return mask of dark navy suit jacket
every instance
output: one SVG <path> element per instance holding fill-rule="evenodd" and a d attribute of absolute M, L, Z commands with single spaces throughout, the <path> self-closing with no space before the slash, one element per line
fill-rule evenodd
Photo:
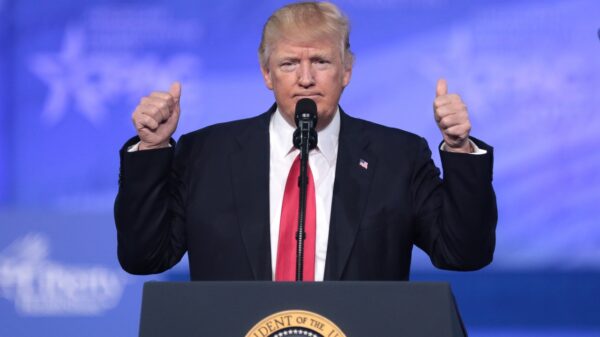
<path fill-rule="evenodd" d="M 431 159 L 431 153 L 424 139 L 413 134 L 351 117 L 341 111 L 339 143 L 324 280 L 408 280 L 413 246 L 417 245 L 429 255 L 433 264 L 439 268 L 458 270 L 476 270 L 490 263 L 494 252 L 497 215 L 496 202 L 492 184 L 493 151 L 491 147 L 480 141 L 473 139 L 488 154 L 476 155 L 441 152 L 444 180 Z M 191 280 L 272 280 L 269 208 L 269 122 L 275 105 L 269 111 L 254 118 L 214 125 L 182 136 L 177 144 L 171 148 L 127 153 L 126 148 L 139 140 L 134 138 L 127 142 L 121 151 L 119 190 L 115 203 L 115 216 L 118 238 L 118 256 L 123 269 L 134 274 L 158 273 L 173 267 L 188 251 Z M 368 162 L 367 170 L 358 164 L 362 160 Z"/>

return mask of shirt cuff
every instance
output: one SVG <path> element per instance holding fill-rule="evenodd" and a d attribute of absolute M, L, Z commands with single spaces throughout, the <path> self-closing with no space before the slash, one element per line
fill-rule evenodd
<path fill-rule="evenodd" d="M 468 140 L 472 147 L 473 151 L 473 152 L 467 154 L 476 155 L 480 155 L 487 154 L 487 150 L 479 148 L 471 139 L 468 139 Z M 446 148 L 446 144 L 447 143 L 443 142 L 440 147 L 440 150 L 443 151 L 447 151 Z"/>
<path fill-rule="evenodd" d="M 135 152 L 139 151 L 139 147 L 141 142 L 140 140 L 139 142 L 135 144 L 128 147 L 127 152 Z M 169 142 L 168 147 L 172 147 L 172 146 Z"/>

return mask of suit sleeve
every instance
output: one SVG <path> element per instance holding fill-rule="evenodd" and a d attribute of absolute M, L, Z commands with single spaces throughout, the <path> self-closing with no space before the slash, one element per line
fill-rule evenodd
<path fill-rule="evenodd" d="M 461 270 L 477 270 L 489 264 L 492 260 L 495 247 L 495 231 L 497 220 L 497 212 L 496 199 L 492 184 L 493 168 L 493 148 L 477 139 L 471 138 L 480 148 L 487 150 L 487 154 L 475 155 L 440 151 L 444 177 L 440 179 L 438 170 L 431 159 L 431 153 L 425 140 L 422 138 L 416 156 L 413 178 L 413 201 L 415 206 L 416 236 L 416 245 L 426 252 L 435 266 L 442 269 Z"/>
<path fill-rule="evenodd" d="M 179 160 L 185 153 L 185 141 L 183 136 L 175 148 L 173 141 L 170 148 L 132 152 L 126 152 L 129 146 L 138 142 L 138 138 L 134 137 L 124 145 L 120 152 L 119 190 L 115 201 L 114 212 L 118 245 L 118 258 L 123 270 L 133 274 L 151 274 L 163 272 L 178 263 L 187 250 L 185 230 L 185 203 L 184 166 L 177 164 L 184 162 Z"/>

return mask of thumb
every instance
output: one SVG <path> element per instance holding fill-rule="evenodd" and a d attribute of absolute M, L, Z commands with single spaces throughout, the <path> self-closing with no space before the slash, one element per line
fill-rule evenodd
<path fill-rule="evenodd" d="M 181 94 L 181 83 L 177 81 L 172 83 L 169 89 L 169 93 L 174 97 L 177 103 L 179 103 L 180 98 Z"/>
<path fill-rule="evenodd" d="M 448 88 L 446 80 L 442 78 L 441 78 L 437 81 L 436 90 L 436 97 L 443 96 L 441 95 L 446 95 L 448 92 Z"/>

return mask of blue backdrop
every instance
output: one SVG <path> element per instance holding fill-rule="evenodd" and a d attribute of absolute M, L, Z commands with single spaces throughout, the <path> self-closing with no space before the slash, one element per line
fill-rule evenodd
<path fill-rule="evenodd" d="M 231 0 L 206 2 L 173 1 L 68 1 L 0 0 L 0 336 L 106 336 L 136 336 L 142 283 L 149 279 L 187 279 L 186 261 L 159 277 L 133 277 L 120 270 L 116 257 L 116 237 L 112 215 L 118 175 L 118 149 L 134 132 L 130 116 L 140 97 L 154 90 L 166 90 L 174 79 L 183 82 L 182 111 L 178 135 L 214 123 L 252 116 L 266 110 L 273 103 L 273 94 L 264 87 L 258 67 L 257 49 L 264 20 L 284 2 Z M 495 181 L 499 207 L 498 240 L 494 263 L 484 272 L 460 274 L 434 271 L 425 255 L 415 252 L 414 279 L 443 279 L 452 281 L 466 322 L 476 336 L 599 335 L 600 310 L 592 299 L 600 296 L 600 118 L 600 42 L 598 38 L 600 2 L 593 0 L 555 1 L 346 0 L 337 2 L 352 21 L 351 43 L 356 59 L 352 80 L 340 103 L 349 114 L 424 135 L 433 147 L 441 141 L 431 110 L 437 78 L 446 77 L 451 91 L 461 94 L 468 106 L 475 136 L 495 146 Z"/>

